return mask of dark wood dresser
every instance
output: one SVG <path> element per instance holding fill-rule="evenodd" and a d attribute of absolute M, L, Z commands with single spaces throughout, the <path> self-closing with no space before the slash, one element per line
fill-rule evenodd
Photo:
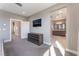
<path fill-rule="evenodd" d="M 43 44 L 43 34 L 37 33 L 28 33 L 28 41 L 29 41 L 35 44 L 39 45 Z"/>

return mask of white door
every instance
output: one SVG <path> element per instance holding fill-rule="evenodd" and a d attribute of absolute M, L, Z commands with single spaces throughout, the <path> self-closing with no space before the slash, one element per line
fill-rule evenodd
<path fill-rule="evenodd" d="M 21 24 L 21 39 L 25 39 L 28 38 L 28 34 L 30 31 L 30 25 L 28 21 L 22 21 Z"/>

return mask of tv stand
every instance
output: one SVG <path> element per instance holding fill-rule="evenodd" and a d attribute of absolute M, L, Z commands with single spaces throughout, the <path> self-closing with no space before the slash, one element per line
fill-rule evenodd
<path fill-rule="evenodd" d="M 29 41 L 35 44 L 39 45 L 43 44 L 43 34 L 37 33 L 28 33 L 28 41 Z"/>

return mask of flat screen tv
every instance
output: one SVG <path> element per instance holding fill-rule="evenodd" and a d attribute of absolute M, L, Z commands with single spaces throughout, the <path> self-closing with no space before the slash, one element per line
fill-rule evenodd
<path fill-rule="evenodd" d="M 41 17 L 40 19 L 34 20 L 33 23 L 33 27 L 41 27 L 41 20 L 42 22 Z"/>

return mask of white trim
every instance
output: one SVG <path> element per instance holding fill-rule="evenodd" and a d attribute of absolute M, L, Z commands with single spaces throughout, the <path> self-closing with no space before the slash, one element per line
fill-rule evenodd
<path fill-rule="evenodd" d="M 11 42 L 10 38 L 9 40 L 4 40 L 4 43 L 9 42 Z"/>
<path fill-rule="evenodd" d="M 67 51 L 76 55 L 78 55 L 77 51 L 76 51 L 66 48 L 66 52 Z"/>
<path fill-rule="evenodd" d="M 50 54 L 50 56 L 56 56 L 55 50 L 53 45 L 51 45 L 49 50 Z"/>
<path fill-rule="evenodd" d="M 43 44 L 51 45 L 51 43 L 43 41 L 45 43 Z"/>
<path fill-rule="evenodd" d="M 79 30 L 78 32 L 78 46 L 77 44 L 78 55 L 79 57 Z"/>
<path fill-rule="evenodd" d="M 29 39 L 27 38 L 20 38 L 23 39 Z"/>
<path fill-rule="evenodd" d="M 0 42 L 0 56 L 4 56 L 4 49 L 3 42 Z"/>
<path fill-rule="evenodd" d="M 11 37 L 12 39 L 11 34 L 11 18 L 10 21 L 10 39 L 6 41 L 11 41 L 12 40 Z"/>
<path fill-rule="evenodd" d="M 2 56 L 4 56 L 4 47 L 2 42 L 2 48 L 1 46 L 2 50 Z"/>
<path fill-rule="evenodd" d="M 58 41 L 56 41 L 56 45 L 57 47 L 60 51 L 62 55 L 63 57 L 65 53 L 65 50 L 62 46 Z"/>
<path fill-rule="evenodd" d="M 11 29 L 11 22 L 14 21 L 18 21 L 22 22 L 24 20 L 14 19 L 10 19 L 10 39 L 5 41 L 8 42 L 12 41 Z"/>

